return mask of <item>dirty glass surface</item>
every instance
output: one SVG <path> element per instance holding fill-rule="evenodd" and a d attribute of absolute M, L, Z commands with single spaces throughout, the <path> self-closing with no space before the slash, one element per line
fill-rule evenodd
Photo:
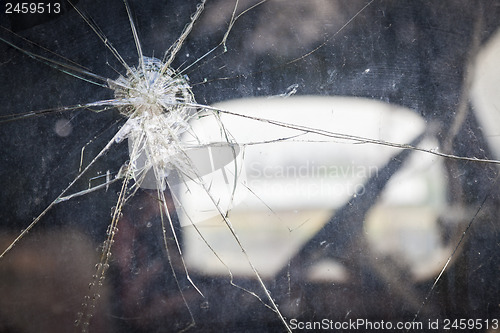
<path fill-rule="evenodd" d="M 35 218 L 36 225 L 0 258 L 0 332 L 129 332 L 208 331 L 257 332 L 325 328 L 349 331 L 436 331 L 464 329 L 488 332 L 498 329 L 499 307 L 498 163 L 500 158 L 499 133 L 499 2 L 456 1 L 254 1 L 208 0 L 202 12 L 197 1 L 128 1 L 130 17 L 125 2 L 81 0 L 73 4 L 61 2 L 60 13 L 47 14 L 25 14 L 7 13 L 3 3 L 0 32 L 0 180 L 0 251 L 4 251 Z M 140 184 L 132 173 L 130 144 L 115 137 L 127 120 L 118 106 L 95 103 L 116 98 L 109 81 L 128 76 L 122 61 L 135 70 L 141 70 L 131 20 L 144 57 L 161 59 L 192 21 L 194 25 L 170 65 L 190 87 L 196 103 L 190 112 L 195 114 L 182 140 L 194 132 L 205 144 L 187 154 L 196 164 L 195 172 L 168 168 L 167 187 L 158 189 L 155 176 Z M 119 198 L 125 183 L 126 199 Z M 104 240 L 112 233 L 114 242 Z"/>

